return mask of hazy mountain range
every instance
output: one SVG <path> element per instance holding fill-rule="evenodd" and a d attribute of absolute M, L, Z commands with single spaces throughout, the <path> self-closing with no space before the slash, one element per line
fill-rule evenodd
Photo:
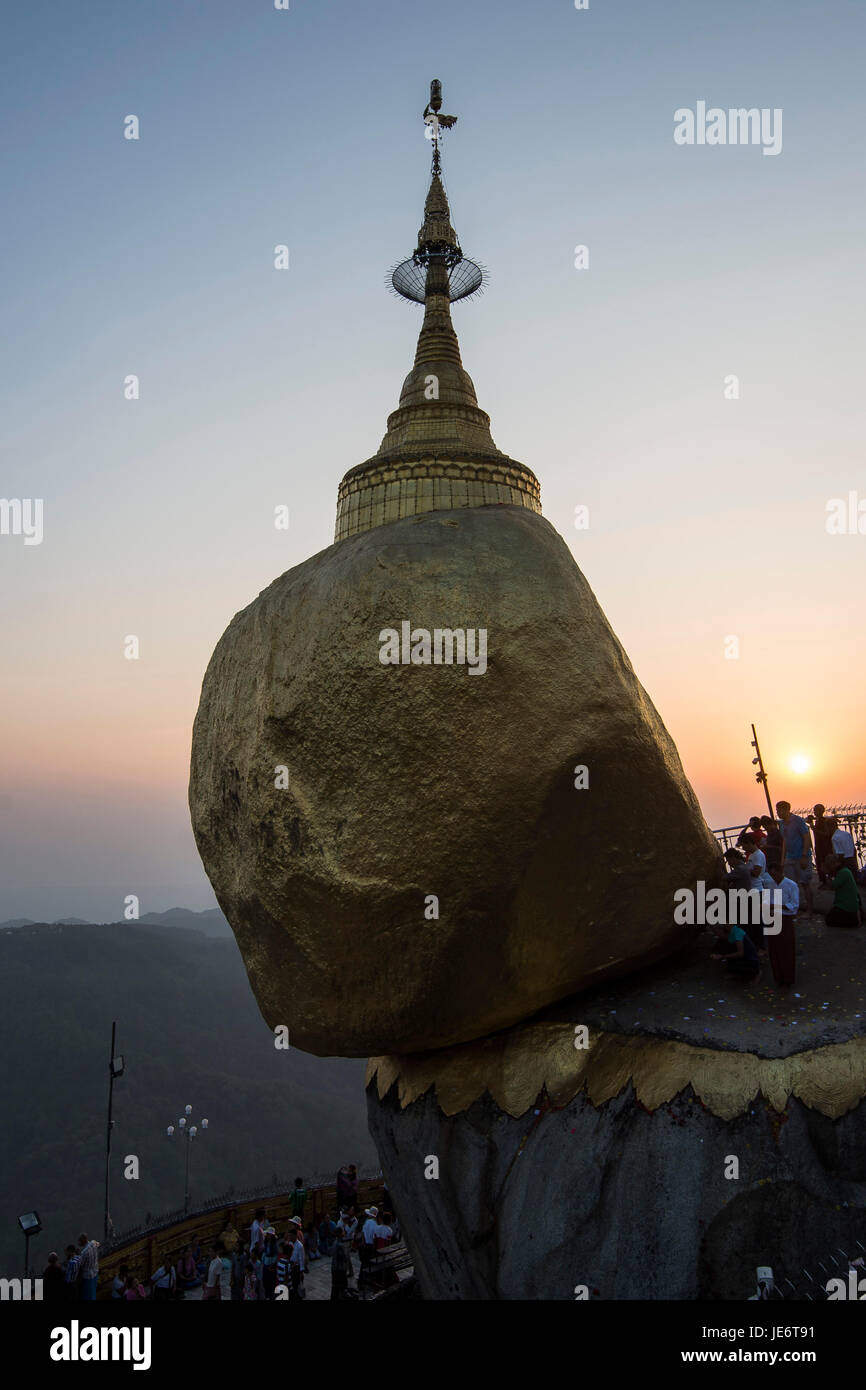
<path fill-rule="evenodd" d="M 233 937 L 232 930 L 221 911 L 217 908 L 196 912 L 188 909 L 176 907 L 160 913 L 150 912 L 142 915 L 137 921 L 142 924 L 186 927 L 201 931 L 210 936 L 225 937 Z M 39 925 L 36 919 L 22 918 L 15 918 L 0 922 L 0 930 Z M 74 926 L 81 925 L 94 925 L 85 919 L 70 916 L 54 920 L 50 925 Z M 123 925 L 134 926 L 136 922 L 128 922 Z"/>
<path fill-rule="evenodd" d="M 220 913 L 174 910 L 135 921 L 109 924 L 4 924 L 0 929 L 0 1046 L 2 1050 L 0 1153 L 0 1274 L 18 1273 L 24 1252 L 17 1216 L 36 1208 L 45 1231 L 31 1243 L 31 1262 L 40 1268 L 50 1250 L 62 1248 L 84 1230 L 102 1240 L 106 1107 L 112 1019 L 118 1022 L 117 1052 L 124 1056 L 125 1074 L 115 1085 L 111 1213 L 118 1231 L 183 1204 L 185 1141 L 165 1135 L 190 1103 L 193 1123 L 207 1116 L 210 1127 L 193 1141 L 191 1153 L 192 1204 L 225 1192 L 334 1171 L 342 1163 L 376 1164 L 375 1150 L 367 1133 L 363 1059 L 315 1058 L 296 1050 L 278 1051 L 253 997 L 236 943 Z M 140 1179 L 124 1180 L 124 1158 L 134 1154 L 139 1158 Z"/>

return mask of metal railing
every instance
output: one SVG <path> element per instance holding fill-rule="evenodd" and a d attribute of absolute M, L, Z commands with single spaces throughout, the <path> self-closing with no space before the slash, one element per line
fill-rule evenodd
<path fill-rule="evenodd" d="M 102 1246 L 100 1259 L 130 1244 L 161 1232 L 181 1223 L 193 1221 L 217 1211 L 226 1210 L 255 1201 L 263 1203 L 290 1195 L 293 1189 L 293 1180 L 288 1179 L 266 1188 L 235 1189 L 231 1187 L 224 1193 L 206 1201 L 185 1213 L 182 1207 L 153 1216 L 147 1212 L 143 1222 L 122 1232 L 115 1232 L 110 1241 Z M 309 1195 L 333 1189 L 335 1185 L 334 1178 L 319 1174 L 304 1185 Z M 381 1169 L 356 1165 L 358 1182 L 373 1182 L 384 1179 Z"/>
<path fill-rule="evenodd" d="M 832 816 L 838 820 L 840 829 L 846 830 L 852 835 L 858 860 L 861 865 L 866 861 L 866 803 L 854 803 L 845 805 L 827 806 L 825 813 L 826 818 Z M 736 847 L 737 837 L 749 826 L 747 822 L 742 824 L 714 830 L 713 833 L 723 850 Z M 795 814 L 805 819 L 812 814 L 812 807 L 794 810 Z"/>

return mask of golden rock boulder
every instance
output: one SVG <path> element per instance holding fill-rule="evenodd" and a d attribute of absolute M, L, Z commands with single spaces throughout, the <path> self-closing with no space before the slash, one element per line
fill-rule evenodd
<path fill-rule="evenodd" d="M 190 801 L 196 841 L 219 903 L 235 931 L 258 1003 L 269 1026 L 288 1025 L 290 1045 L 319 1054 L 362 1055 L 432 1049 L 487 1035 L 593 983 L 637 968 L 685 944 L 694 930 L 673 924 L 674 889 L 718 874 L 719 855 L 663 725 L 564 542 L 542 516 L 522 506 L 490 506 L 419 514 L 345 539 L 281 576 L 230 624 L 208 666 L 194 728 Z M 431 663 L 436 629 L 468 632 L 467 662 Z M 481 631 L 486 632 L 486 670 L 479 659 Z M 382 664 L 391 648 L 401 664 Z"/>

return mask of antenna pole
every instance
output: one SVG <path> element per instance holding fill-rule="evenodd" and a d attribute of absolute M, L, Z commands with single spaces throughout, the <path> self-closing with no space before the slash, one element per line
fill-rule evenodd
<path fill-rule="evenodd" d="M 756 781 L 763 785 L 770 818 L 775 819 L 774 811 L 769 791 L 767 774 L 764 767 L 760 751 L 754 722 L 751 726 L 752 736 L 752 744 L 757 755 L 752 760 L 753 764 L 758 766 L 759 770 L 756 774 Z"/>

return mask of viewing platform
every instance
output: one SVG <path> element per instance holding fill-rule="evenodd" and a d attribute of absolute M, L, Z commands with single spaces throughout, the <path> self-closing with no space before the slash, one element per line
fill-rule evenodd
<path fill-rule="evenodd" d="M 248 1243 L 250 1228 L 257 1209 L 263 1208 L 281 1240 L 292 1214 L 292 1187 L 240 1194 L 215 1200 L 187 1214 L 171 1212 L 151 1226 L 120 1234 L 100 1251 L 98 1299 L 111 1299 L 111 1283 L 122 1264 L 145 1286 L 166 1259 L 176 1266 L 184 1247 L 199 1245 L 204 1253 L 231 1228 L 242 1246 Z M 359 1256 L 352 1251 L 349 1295 L 365 1300 L 390 1294 L 413 1279 L 411 1255 L 400 1240 L 379 1253 L 369 1276 L 358 1289 Z M 305 1232 L 319 1223 L 324 1215 L 338 1209 L 335 1183 L 310 1184 L 303 1220 Z M 304 1282 L 306 1299 L 330 1300 L 331 1264 L 329 1255 L 312 1260 Z M 381 1211 L 385 1203 L 384 1178 L 378 1173 L 358 1179 L 358 1217 L 362 1220 L 364 1208 L 375 1204 Z M 183 1292 L 183 1300 L 202 1301 L 202 1285 Z"/>

